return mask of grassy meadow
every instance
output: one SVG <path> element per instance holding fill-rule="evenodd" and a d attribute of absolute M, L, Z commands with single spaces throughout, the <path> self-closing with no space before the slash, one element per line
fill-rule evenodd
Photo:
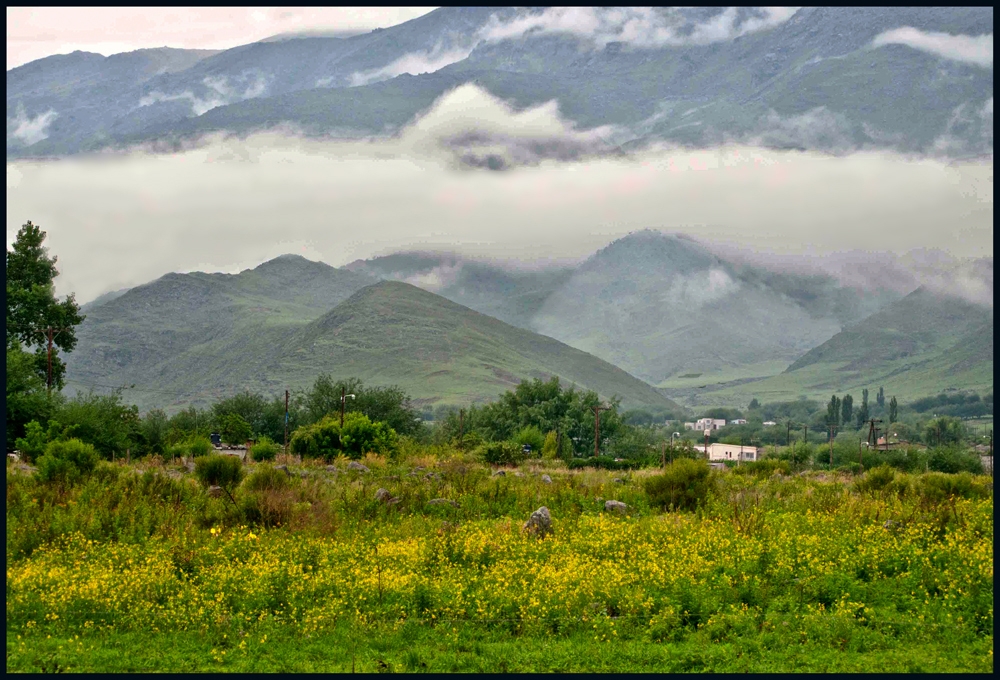
<path fill-rule="evenodd" d="M 993 497 L 990 477 L 934 473 L 909 475 L 884 468 L 859 476 L 830 472 L 781 473 L 765 466 L 712 473 L 709 494 L 693 512 L 654 505 L 643 483 L 658 471 L 567 470 L 562 462 L 531 461 L 501 474 L 448 447 L 416 446 L 391 460 L 369 454 L 363 461 L 369 470 L 278 458 L 288 469 L 249 463 L 245 479 L 230 494 L 204 488 L 186 468 L 152 458 L 129 465 L 100 463 L 91 475 L 72 485 L 43 482 L 23 464 L 7 464 L 7 671 L 324 671 L 343 672 L 430 671 L 700 671 L 991 672 L 993 668 Z M 542 505 L 551 511 L 551 532 L 540 536 L 523 530 L 524 522 Z M 606 511 L 607 499 L 627 504 L 623 513 Z"/>

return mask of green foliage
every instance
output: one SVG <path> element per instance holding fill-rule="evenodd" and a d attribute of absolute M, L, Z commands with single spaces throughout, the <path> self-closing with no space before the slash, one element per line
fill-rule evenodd
<path fill-rule="evenodd" d="M 968 499 L 987 498 L 992 495 L 992 489 L 987 480 L 978 480 L 968 473 L 948 474 L 937 472 L 932 472 L 920 476 L 917 487 L 923 501 L 933 504 L 945 503 L 951 499 L 964 498 Z"/>
<path fill-rule="evenodd" d="M 838 427 L 840 424 L 840 420 L 842 413 L 842 403 L 839 397 L 833 395 L 827 407 L 826 422 L 827 427 Z"/>
<path fill-rule="evenodd" d="M 37 421 L 30 421 L 25 428 L 25 437 L 16 439 L 16 446 L 26 461 L 31 462 L 38 459 L 44 452 L 49 440 L 46 432 Z"/>
<path fill-rule="evenodd" d="M 24 436 L 26 426 L 30 421 L 47 422 L 58 408 L 59 393 L 54 393 L 50 396 L 47 392 L 44 379 L 37 374 L 34 357 L 22 349 L 19 344 L 13 347 L 8 346 L 6 356 L 6 445 L 8 450 L 14 448 L 17 439 Z"/>
<path fill-rule="evenodd" d="M 385 423 L 373 422 L 364 414 L 354 412 L 346 415 L 342 429 L 338 418 L 327 417 L 315 424 L 301 427 L 294 432 L 290 441 L 291 452 L 304 457 L 321 457 L 329 460 L 342 453 L 354 459 L 361 458 L 365 453 L 372 452 L 383 454 L 393 454 L 398 446 L 398 434 Z"/>
<path fill-rule="evenodd" d="M 526 458 L 520 443 L 509 441 L 501 441 L 497 442 L 487 442 L 478 447 L 475 453 L 479 459 L 488 464 L 493 465 L 517 465 L 522 462 Z"/>
<path fill-rule="evenodd" d="M 356 398 L 346 399 L 345 412 L 359 412 L 365 415 L 373 422 L 384 422 L 400 435 L 417 435 L 421 427 L 417 413 L 408 394 L 398 386 L 380 387 L 366 387 L 358 377 L 335 381 L 329 374 L 321 374 L 316 380 L 310 390 L 304 395 L 303 406 L 310 422 L 317 422 L 326 416 L 340 415 L 341 407 L 341 399 L 343 395 L 354 394 Z"/>
<path fill-rule="evenodd" d="M 53 280 L 59 273 L 55 266 L 57 258 L 48 256 L 48 249 L 42 245 L 47 234 L 29 220 L 19 230 L 11 248 L 6 252 L 6 339 L 8 351 L 24 346 L 37 348 L 34 356 L 36 376 L 46 379 L 48 359 L 46 347 L 48 338 L 45 328 L 56 328 L 59 332 L 53 335 L 52 368 L 53 385 L 59 389 L 63 386 L 65 365 L 60 358 L 58 350 L 70 353 L 76 345 L 75 327 L 83 321 L 73 295 L 60 302 L 55 298 Z"/>
<path fill-rule="evenodd" d="M 129 449 L 134 449 L 138 455 L 138 447 L 141 441 L 141 424 L 137 407 L 125 404 L 120 389 L 106 395 L 98 395 L 92 392 L 84 395 L 78 395 L 66 402 L 59 410 L 53 419 L 61 429 L 59 437 L 64 439 L 77 438 L 93 445 L 104 459 L 109 460 L 116 456 L 124 456 Z"/>
<path fill-rule="evenodd" d="M 544 436 L 537 426 L 528 426 L 521 429 L 514 438 L 515 442 L 523 446 L 530 446 L 531 450 L 531 455 L 536 456 L 542 453 L 545 441 Z"/>
<path fill-rule="evenodd" d="M 556 460 L 558 458 L 568 461 L 573 459 L 573 452 L 572 441 L 565 434 L 554 431 L 550 431 L 546 436 L 542 448 L 542 458 L 548 461 Z M 561 436 L 561 445 L 556 436 Z"/>
<path fill-rule="evenodd" d="M 205 486 L 218 486 L 230 492 L 239 484 L 243 477 L 244 472 L 241 460 L 237 456 L 213 454 L 200 457 L 195 461 L 195 477 Z"/>
<path fill-rule="evenodd" d="M 889 406 L 889 423 L 895 423 L 898 419 L 898 402 L 895 396 L 893 396 L 890 401 Z"/>
<path fill-rule="evenodd" d="M 855 484 L 855 490 L 861 493 L 870 493 L 879 492 L 890 486 L 896 478 L 896 473 L 894 469 L 888 465 L 884 464 L 866 472 Z"/>
<path fill-rule="evenodd" d="M 660 459 L 652 457 L 634 458 L 617 460 L 609 456 L 594 457 L 590 457 L 573 459 L 568 462 L 569 469 L 580 469 L 587 468 L 611 470 L 632 470 L 651 467 L 659 467 L 661 463 Z"/>
<path fill-rule="evenodd" d="M 262 436 L 252 447 L 252 457 L 255 462 L 273 461 L 278 453 L 282 449 L 276 443 L 266 436 Z"/>
<path fill-rule="evenodd" d="M 976 474 L 981 474 L 983 470 L 981 458 L 977 455 L 966 451 L 956 446 L 949 446 L 945 447 L 937 447 L 931 451 L 928 460 L 928 468 L 933 471 L 945 473 L 957 473 L 964 472 Z"/>
<path fill-rule="evenodd" d="M 853 404 L 853 396 L 849 394 L 845 394 L 841 401 L 841 422 L 845 428 L 851 426 L 853 422 L 854 411 Z"/>
<path fill-rule="evenodd" d="M 862 389 L 862 402 L 860 407 L 858 410 L 856 424 L 858 429 L 862 428 L 870 418 L 868 399 L 869 392 L 867 388 Z"/>
<path fill-rule="evenodd" d="M 707 462 L 687 459 L 681 459 L 668 464 L 662 474 L 646 479 L 645 490 L 651 503 L 667 509 L 693 510 L 706 502 L 709 494 L 714 485 Z"/>
<path fill-rule="evenodd" d="M 140 444 L 144 454 L 165 454 L 169 429 L 169 420 L 165 412 L 159 408 L 148 411 L 142 419 L 139 428 Z"/>
<path fill-rule="evenodd" d="M 228 413 L 221 417 L 219 430 L 221 435 L 222 442 L 232 446 L 237 446 L 245 444 L 251 437 L 252 433 L 252 427 L 243 417 L 235 413 Z"/>
<path fill-rule="evenodd" d="M 938 415 L 945 415 L 959 417 L 976 417 L 993 413 L 993 395 L 991 391 L 983 395 L 972 393 L 963 392 L 944 394 L 918 399 L 909 404 L 907 408 L 918 413 L 925 413 L 932 411 Z"/>
<path fill-rule="evenodd" d="M 930 446 L 937 446 L 955 444 L 961 442 L 965 434 L 965 429 L 961 420 L 953 417 L 942 416 L 938 418 L 930 420 L 925 426 L 923 434 L 924 441 Z"/>
<path fill-rule="evenodd" d="M 211 412 L 190 407 L 179 412 L 170 418 L 167 439 L 168 444 L 175 444 L 186 440 L 193 436 L 208 437 L 212 431 L 212 417 Z"/>
<path fill-rule="evenodd" d="M 733 472 L 738 475 L 748 476 L 752 476 L 760 478 L 767 478 L 777 473 L 785 475 L 789 474 L 790 468 L 788 461 L 775 458 L 764 458 L 759 460 L 745 462 L 733 469 Z"/>
<path fill-rule="evenodd" d="M 289 486 L 290 481 L 287 473 L 281 470 L 276 469 L 271 465 L 266 464 L 258 466 L 243 482 L 243 487 L 246 491 L 253 492 L 261 492 L 285 489 Z"/>
<path fill-rule="evenodd" d="M 184 445 L 185 452 L 195 458 L 211 455 L 214 451 L 214 447 L 208 438 L 195 436 L 188 440 Z"/>
<path fill-rule="evenodd" d="M 93 446 L 78 439 L 73 439 L 54 441 L 48 444 L 43 455 L 37 460 L 37 472 L 40 478 L 47 482 L 59 482 L 70 484 L 77 482 L 91 473 L 94 469 L 99 459 L 98 453 Z"/>

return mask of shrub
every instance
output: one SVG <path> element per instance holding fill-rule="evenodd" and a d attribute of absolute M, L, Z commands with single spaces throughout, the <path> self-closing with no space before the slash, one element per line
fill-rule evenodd
<path fill-rule="evenodd" d="M 41 479 L 48 482 L 57 481 L 65 483 L 73 483 L 90 474 L 94 469 L 99 459 L 99 454 L 93 446 L 78 439 L 71 439 L 50 442 L 47 446 L 44 454 L 37 460 L 38 474 Z"/>
<path fill-rule="evenodd" d="M 645 484 L 645 490 L 652 504 L 665 508 L 684 509 L 691 510 L 704 503 L 713 485 L 713 479 L 710 475 L 710 469 L 707 462 L 687 459 L 679 459 L 667 465 L 663 474 L 648 478 Z"/>
<path fill-rule="evenodd" d="M 289 485 L 289 478 L 287 473 L 281 470 L 276 469 L 270 465 L 262 465 L 255 470 L 252 474 L 248 476 L 242 486 L 248 491 L 255 492 L 283 489 Z"/>
<path fill-rule="evenodd" d="M 165 451 L 164 457 L 168 460 L 174 460 L 188 455 L 189 451 L 186 445 L 179 443 L 168 446 Z"/>
<path fill-rule="evenodd" d="M 48 442 L 48 438 L 45 431 L 37 421 L 31 421 L 25 425 L 25 437 L 16 439 L 15 446 L 27 462 L 33 462 L 43 455 Z"/>
<path fill-rule="evenodd" d="M 540 429 L 534 426 L 527 426 L 520 430 L 514 439 L 514 441 L 523 447 L 527 445 L 531 447 L 531 454 L 536 455 L 541 454 L 545 443 L 545 438 Z"/>
<path fill-rule="evenodd" d="M 947 473 L 953 473 L 966 472 L 976 474 L 981 474 L 983 470 L 981 459 L 978 455 L 970 453 L 954 447 L 942 447 L 931 451 L 928 461 L 928 468 L 932 471 Z"/>
<path fill-rule="evenodd" d="M 314 424 L 298 428 L 292 435 L 290 446 L 292 453 L 306 457 L 322 457 L 329 460 L 342 453 L 353 459 L 360 459 L 364 453 L 373 452 L 384 454 L 396 453 L 398 445 L 398 437 L 395 431 L 385 423 L 372 421 L 365 415 L 355 411 L 346 415 L 343 428 L 339 424 L 339 419 L 329 416 Z"/>
<path fill-rule="evenodd" d="M 658 467 L 662 463 L 658 457 L 635 458 L 622 460 L 616 460 L 609 456 L 604 456 L 600 457 L 593 457 L 574 459 L 568 462 L 569 469 L 578 469 L 586 467 L 610 470 L 628 470 L 639 469 L 645 467 Z"/>
<path fill-rule="evenodd" d="M 192 457 L 200 457 L 209 455 L 214 452 L 214 447 L 209 439 L 202 437 L 195 437 L 187 441 L 185 447 Z"/>
<path fill-rule="evenodd" d="M 788 461 L 772 458 L 766 458 L 761 460 L 746 462 L 734 469 L 733 472 L 738 475 L 766 478 L 771 477 L 774 473 L 779 473 L 787 475 L 790 467 Z"/>
<path fill-rule="evenodd" d="M 894 482 L 896 475 L 895 469 L 886 464 L 880 466 L 870 470 L 861 477 L 855 484 L 855 490 L 862 493 L 873 493 L 882 491 L 888 487 Z"/>
<path fill-rule="evenodd" d="M 257 443 L 252 446 L 252 457 L 255 462 L 272 461 L 276 458 L 277 453 L 282 449 L 268 437 L 262 436 Z"/>
<path fill-rule="evenodd" d="M 921 476 L 917 486 L 918 491 L 923 501 L 935 504 L 941 503 L 951 498 L 981 498 L 988 497 L 990 490 L 988 486 L 977 484 L 973 476 L 968 473 L 948 474 L 937 472 L 931 472 Z"/>
<path fill-rule="evenodd" d="M 522 449 L 522 445 L 516 442 L 506 441 L 499 442 L 489 442 L 482 445 L 476 451 L 477 455 L 486 463 L 493 465 L 516 465 L 523 461 L 525 457 Z"/>
<path fill-rule="evenodd" d="M 243 477 L 243 470 L 242 463 L 238 457 L 230 455 L 214 454 L 197 458 L 195 465 L 195 476 L 204 486 L 218 486 L 230 491 L 238 485 Z"/>

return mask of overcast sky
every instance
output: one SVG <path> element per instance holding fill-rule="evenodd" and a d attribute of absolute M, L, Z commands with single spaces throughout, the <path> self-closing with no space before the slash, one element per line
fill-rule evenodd
<path fill-rule="evenodd" d="M 7 70 L 46 56 L 82 50 L 106 55 L 145 48 L 166 47 L 197 49 L 227 49 L 286 32 L 324 29 L 350 31 L 364 31 L 392 26 L 422 15 L 434 9 L 430 7 L 287 7 L 211 8 L 155 7 L 119 8 L 72 7 L 15 8 L 7 7 Z"/>

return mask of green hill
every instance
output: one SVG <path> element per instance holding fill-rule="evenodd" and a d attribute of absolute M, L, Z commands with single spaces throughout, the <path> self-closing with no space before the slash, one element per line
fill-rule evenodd
<path fill-rule="evenodd" d="M 754 397 L 764 401 L 791 399 L 801 395 L 816 398 L 827 398 L 834 393 L 858 392 L 865 387 L 872 389 L 883 386 L 887 395 L 893 395 L 905 402 L 951 390 L 993 391 L 993 310 L 952 298 L 940 296 L 921 288 L 882 310 L 849 327 L 803 355 L 779 375 L 764 379 L 706 387 L 691 403 L 744 404 Z"/>
<path fill-rule="evenodd" d="M 269 393 L 308 386 L 321 371 L 338 377 L 359 376 L 371 385 L 398 384 L 423 403 L 467 403 L 491 399 L 526 378 L 555 376 L 608 397 L 618 395 L 630 406 L 678 407 L 651 387 L 606 362 L 547 337 L 512 326 L 405 283 L 384 282 L 373 285 L 369 276 L 286 255 L 240 274 L 170 274 L 93 308 L 80 330 L 78 349 L 68 356 L 68 384 L 71 389 L 105 388 L 135 383 L 126 396 L 142 408 L 204 405 L 244 387 Z"/>
<path fill-rule="evenodd" d="M 360 375 L 373 384 L 398 384 L 418 399 L 457 403 L 490 399 L 517 384 L 521 379 L 559 377 L 562 381 L 599 392 L 603 397 L 620 396 L 627 405 L 677 407 L 653 388 L 611 364 L 548 337 L 512 326 L 404 282 L 382 282 L 359 291 L 350 299 L 296 333 L 282 349 L 277 368 L 293 382 L 306 382 L 321 369 L 339 376 Z"/>

